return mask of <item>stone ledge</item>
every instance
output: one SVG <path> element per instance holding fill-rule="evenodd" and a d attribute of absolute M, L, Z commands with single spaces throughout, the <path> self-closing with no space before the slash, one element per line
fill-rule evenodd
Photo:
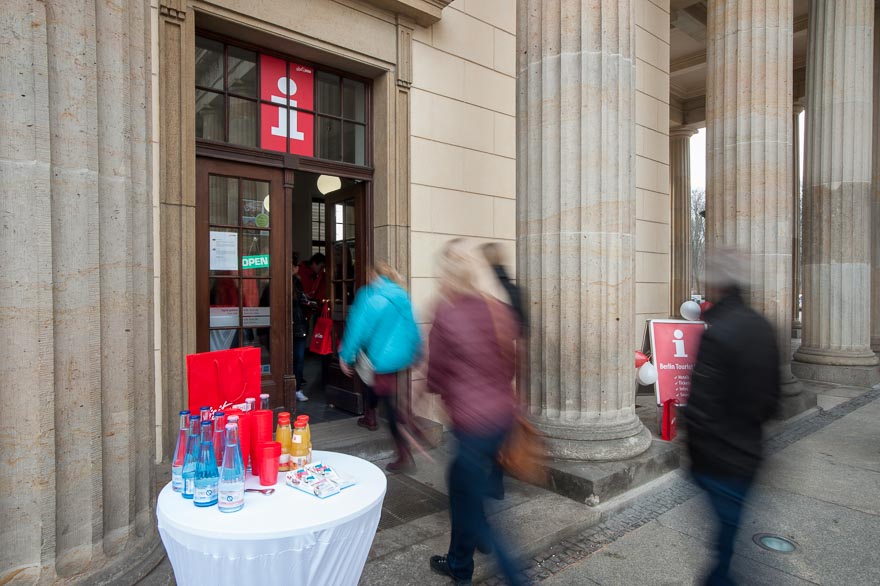
<path fill-rule="evenodd" d="M 809 363 L 794 360 L 791 364 L 792 372 L 797 378 L 806 380 L 832 383 L 844 385 L 869 388 L 880 383 L 880 366 L 850 366 L 828 365 Z"/>
<path fill-rule="evenodd" d="M 676 445 L 660 440 L 653 440 L 649 449 L 641 455 L 625 460 L 610 462 L 578 462 L 554 460 L 549 463 L 550 475 L 550 490 L 579 502 L 595 506 L 655 479 L 679 467 L 680 459 L 679 449 Z"/>

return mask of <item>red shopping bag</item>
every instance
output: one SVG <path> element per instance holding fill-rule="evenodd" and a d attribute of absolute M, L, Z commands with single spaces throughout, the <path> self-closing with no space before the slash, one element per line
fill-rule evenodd
<path fill-rule="evenodd" d="M 310 345 L 310 351 L 316 354 L 323 355 L 327 355 L 332 353 L 332 334 L 333 322 L 330 317 L 329 306 L 325 303 L 323 307 L 321 316 L 318 319 L 315 326 L 313 336 Z"/>
<path fill-rule="evenodd" d="M 255 347 L 246 347 L 219 351 L 191 354 L 186 356 L 188 393 L 188 405 L 191 413 L 198 413 L 201 406 L 208 406 L 218 410 L 221 406 L 243 403 L 247 397 L 258 399 L 261 389 L 260 349 Z"/>

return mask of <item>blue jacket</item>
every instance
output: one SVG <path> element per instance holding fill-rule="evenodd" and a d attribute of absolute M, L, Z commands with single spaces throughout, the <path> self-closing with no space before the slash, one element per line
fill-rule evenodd
<path fill-rule="evenodd" d="M 358 353 L 363 350 L 377 374 L 386 374 L 409 368 L 421 354 L 422 341 L 419 329 L 415 321 L 411 304 L 406 291 L 385 277 L 380 277 L 359 290 L 347 321 L 339 354 L 341 359 L 348 364 L 354 364 Z"/>

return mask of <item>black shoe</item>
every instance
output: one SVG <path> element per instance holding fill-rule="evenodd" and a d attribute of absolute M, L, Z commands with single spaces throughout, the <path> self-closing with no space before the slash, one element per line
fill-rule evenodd
<path fill-rule="evenodd" d="M 430 557 L 430 566 L 433 571 L 438 574 L 447 576 L 451 578 L 456 586 L 472 586 L 472 580 L 468 579 L 464 580 L 456 578 L 452 572 L 448 564 L 447 556 L 442 556 L 436 555 Z"/>

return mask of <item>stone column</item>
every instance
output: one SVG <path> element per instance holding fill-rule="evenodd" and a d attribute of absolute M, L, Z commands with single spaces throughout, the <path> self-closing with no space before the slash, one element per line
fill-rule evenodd
<path fill-rule="evenodd" d="M 874 27 L 873 76 L 873 103 L 872 190 L 871 197 L 872 201 L 871 238 L 872 255 L 871 288 L 872 295 L 871 308 L 871 348 L 876 353 L 880 353 L 880 33 L 880 12 L 875 1 Z"/>
<path fill-rule="evenodd" d="M 795 356 L 798 376 L 819 380 L 867 385 L 876 383 L 878 359 L 870 346 L 871 300 L 871 250 L 870 235 L 871 197 L 872 68 L 874 0 L 850 0 L 835 2 L 812 0 L 810 4 L 809 50 L 807 71 L 803 241 L 805 245 L 803 282 L 804 292 L 803 342 Z"/>
<path fill-rule="evenodd" d="M 697 131 L 686 127 L 679 127 L 670 130 L 671 218 L 671 273 L 672 277 L 670 305 L 670 316 L 677 316 L 681 303 L 690 298 L 691 293 L 694 288 L 692 259 L 691 208 L 690 158 L 690 139 Z"/>
<path fill-rule="evenodd" d="M 791 194 L 792 152 L 792 47 L 793 21 L 792 0 L 780 0 L 768 3 L 763 0 L 709 2 L 707 53 L 707 245 L 737 248 L 749 255 L 751 266 L 748 300 L 751 306 L 765 316 L 776 329 L 782 372 L 783 394 L 797 395 L 801 388 L 791 373 L 791 312 L 793 208 Z"/>
<path fill-rule="evenodd" d="M 0 44 L 0 77 L 5 91 L 0 110 L 0 254 L 4 260 L 0 278 L 0 340 L 7 352 L 0 364 L 0 402 L 7 407 L 0 446 L 0 583 L 107 583 L 131 581 L 162 556 L 154 516 L 152 244 L 152 207 L 150 197 L 149 119 L 152 111 L 149 66 L 149 4 L 119 2 L 111 10 L 86 0 L 25 0 L 1 15 L 2 28 L 14 42 Z"/>
<path fill-rule="evenodd" d="M 630 0 L 596 4 L 582 0 L 561 3 L 538 0 L 520 0 L 518 7 L 518 104 L 517 111 L 518 273 L 530 298 L 530 373 L 526 392 L 531 410 L 557 458 L 576 460 L 612 460 L 633 457 L 649 448 L 651 437 L 634 412 L 634 371 L 632 357 L 635 334 L 634 280 L 635 185 L 635 98 L 634 3 Z"/>
<path fill-rule="evenodd" d="M 798 100 L 794 102 L 792 113 L 792 186 L 791 190 L 792 202 L 792 216 L 794 224 L 792 231 L 792 279 L 791 283 L 792 338 L 799 338 L 801 334 L 802 324 L 799 313 L 799 299 L 802 289 L 802 262 L 801 247 L 802 225 L 801 186 L 799 147 L 800 138 L 799 117 L 800 113 L 804 111 L 803 100 Z"/>

